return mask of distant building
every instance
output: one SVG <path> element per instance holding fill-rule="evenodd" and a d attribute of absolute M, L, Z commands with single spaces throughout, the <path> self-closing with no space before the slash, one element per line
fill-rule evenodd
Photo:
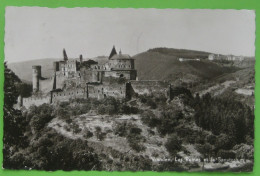
<path fill-rule="evenodd" d="M 244 60 L 244 57 L 242 56 L 226 55 L 213 54 L 209 54 L 208 56 L 208 60 L 212 61 L 215 60 L 221 60 L 236 61 L 240 61 Z"/>

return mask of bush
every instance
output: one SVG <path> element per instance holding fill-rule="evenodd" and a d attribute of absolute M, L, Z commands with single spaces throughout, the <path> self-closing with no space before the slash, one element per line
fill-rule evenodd
<path fill-rule="evenodd" d="M 33 106 L 30 110 L 32 110 L 33 111 L 29 111 L 28 116 L 32 116 L 32 118 L 27 118 L 25 119 L 30 119 L 30 126 L 31 126 L 33 130 L 37 131 L 41 130 L 44 126 L 54 118 L 53 114 L 53 110 L 52 106 L 47 104 L 43 104 L 43 105 L 36 107 L 37 106 Z"/>
<path fill-rule="evenodd" d="M 87 139 L 93 137 L 93 133 L 89 130 L 86 129 L 85 128 L 83 137 Z"/>
<path fill-rule="evenodd" d="M 78 127 L 80 126 L 76 123 L 73 123 L 72 125 L 73 133 L 77 133 L 76 134 L 81 132 L 82 130 L 82 129 Z"/>
<path fill-rule="evenodd" d="M 232 149 L 232 148 L 235 144 L 235 142 L 233 138 L 224 134 L 222 134 L 217 137 L 216 145 L 216 149 L 219 149 L 217 150 L 221 149 L 228 150 Z"/>
<path fill-rule="evenodd" d="M 183 115 L 181 111 L 177 111 L 173 109 L 169 108 L 170 109 L 165 109 L 161 114 L 160 121 L 161 121 L 160 125 L 157 126 L 157 129 L 160 134 L 164 136 L 164 135 L 169 134 L 175 132 L 175 126 L 176 128 L 179 124 L 179 119 L 180 121 L 183 117 Z"/>
<path fill-rule="evenodd" d="M 157 118 L 152 111 L 144 111 L 141 116 L 141 119 L 143 123 L 148 125 L 148 126 L 152 128 L 156 127 L 156 126 L 161 124 L 161 123 L 160 119 Z"/>
<path fill-rule="evenodd" d="M 120 135 L 118 136 L 123 137 L 127 136 L 129 128 L 133 127 L 132 126 L 132 125 L 133 124 L 124 122 L 122 123 L 117 123 L 114 129 L 114 134 L 116 135 Z"/>
<path fill-rule="evenodd" d="M 145 141 L 144 137 L 139 134 L 136 134 L 134 131 L 133 133 L 129 133 L 127 136 L 127 140 L 129 144 L 130 147 L 137 152 L 145 151 L 146 147 L 141 143 Z"/>
<path fill-rule="evenodd" d="M 233 151 L 223 150 L 222 149 L 218 151 L 217 156 L 222 158 L 223 159 L 235 159 L 236 157 L 236 155 Z"/>
<path fill-rule="evenodd" d="M 140 111 L 139 110 L 137 107 L 125 105 L 122 105 L 120 109 L 120 112 L 126 114 L 136 114 Z"/>
<path fill-rule="evenodd" d="M 95 128 L 95 134 L 97 138 L 97 139 L 101 141 L 105 139 L 106 135 L 106 133 L 103 133 L 101 127 L 97 126 Z"/>
<path fill-rule="evenodd" d="M 166 144 L 165 142 L 165 147 L 170 154 L 172 156 L 176 156 L 177 152 L 181 150 L 182 146 L 182 141 L 176 136 L 178 135 L 173 134 L 169 137 L 168 138 Z"/>
<path fill-rule="evenodd" d="M 140 135 L 142 131 L 141 129 L 136 127 L 132 127 L 130 130 L 130 133 L 136 135 Z"/>
<path fill-rule="evenodd" d="M 209 135 L 206 137 L 206 141 L 212 145 L 216 145 L 215 144 L 217 140 L 217 137 L 214 135 Z"/>
<path fill-rule="evenodd" d="M 146 103 L 146 104 L 152 108 L 152 109 L 156 109 L 157 108 L 157 104 L 154 102 L 152 98 L 149 98 Z"/>

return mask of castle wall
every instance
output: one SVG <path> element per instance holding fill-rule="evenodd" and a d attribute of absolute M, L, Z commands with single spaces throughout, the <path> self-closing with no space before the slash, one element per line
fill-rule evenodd
<path fill-rule="evenodd" d="M 88 94 L 89 98 L 97 98 L 99 99 L 111 96 L 111 97 L 120 98 L 125 98 L 126 94 L 125 84 L 115 84 L 107 85 L 102 84 L 98 85 L 88 85 Z"/>
<path fill-rule="evenodd" d="M 85 68 L 81 68 L 80 71 L 80 78 L 81 82 L 86 84 L 88 82 L 94 82 L 92 79 L 92 73 L 93 75 L 92 70 Z"/>
<path fill-rule="evenodd" d="M 64 81 L 67 79 L 61 74 L 56 74 L 56 89 L 62 89 L 64 85 Z"/>
<path fill-rule="evenodd" d="M 39 106 L 45 103 L 50 103 L 50 96 L 45 96 L 47 97 L 35 97 L 23 98 L 22 101 L 23 101 L 22 103 L 25 108 L 29 108 L 32 104 L 33 105 Z"/>
<path fill-rule="evenodd" d="M 111 60 L 109 61 L 110 65 L 111 68 L 114 69 L 121 69 L 119 70 L 125 69 L 127 70 L 134 69 L 134 60 L 132 59 L 114 59 L 116 60 Z"/>
<path fill-rule="evenodd" d="M 59 101 L 69 101 L 69 99 L 82 98 L 87 98 L 86 92 L 84 88 L 77 88 L 73 89 L 64 91 L 56 92 L 52 92 L 52 103 L 55 103 Z"/>
<path fill-rule="evenodd" d="M 129 80 L 131 80 L 131 78 L 133 79 L 137 78 L 136 77 L 134 73 L 137 71 L 133 70 L 115 70 L 113 71 L 108 71 L 104 72 L 104 76 L 107 77 L 113 77 L 118 78 L 123 77 Z"/>
<path fill-rule="evenodd" d="M 52 90 L 53 86 L 53 77 L 50 78 L 42 80 L 39 81 L 39 89 L 43 94 L 47 94 L 48 93 Z"/>
<path fill-rule="evenodd" d="M 161 93 L 166 94 L 168 90 L 169 86 L 169 84 L 168 82 L 160 81 L 152 81 L 149 80 L 145 81 L 130 81 L 132 89 L 133 89 L 134 93 L 136 93 L 141 95 L 145 94 L 149 95 L 153 93 Z"/>

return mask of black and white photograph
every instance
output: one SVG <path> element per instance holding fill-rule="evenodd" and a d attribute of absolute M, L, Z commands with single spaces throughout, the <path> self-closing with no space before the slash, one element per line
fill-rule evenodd
<path fill-rule="evenodd" d="M 255 14 L 254 10 L 212 9 L 161 9 L 149 8 L 145 9 L 123 8 L 74 8 L 20 7 L 8 6 L 5 10 L 4 107 L 3 168 L 10 170 L 36 170 L 53 171 L 57 170 L 70 171 L 74 170 L 95 171 L 151 171 L 160 172 L 164 171 L 209 172 L 252 172 L 254 165 L 255 51 Z"/>

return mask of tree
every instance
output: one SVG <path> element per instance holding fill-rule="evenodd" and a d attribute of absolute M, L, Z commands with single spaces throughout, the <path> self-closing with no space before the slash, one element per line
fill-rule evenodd
<path fill-rule="evenodd" d="M 11 148 L 15 149 L 17 147 L 26 147 L 28 144 L 28 142 L 25 136 L 24 137 L 24 133 L 26 130 L 26 120 L 22 115 L 21 111 L 19 110 L 14 109 L 13 106 L 17 101 L 16 101 L 19 94 L 19 92 L 17 89 L 16 85 L 20 83 L 21 83 L 20 79 L 8 68 L 6 63 L 4 63 L 4 69 L 5 67 L 4 74 L 5 78 L 4 87 L 4 134 L 3 139 L 4 143 L 3 154 L 3 166 L 4 168 L 8 168 L 10 163 L 10 158 L 12 154 L 11 150 L 9 149 Z"/>
<path fill-rule="evenodd" d="M 182 146 L 182 141 L 176 136 L 178 135 L 173 134 L 172 135 L 168 137 L 167 142 L 166 141 L 165 146 L 167 150 L 170 154 L 170 155 L 174 157 L 175 155 L 176 157 L 177 152 L 181 150 Z"/>

